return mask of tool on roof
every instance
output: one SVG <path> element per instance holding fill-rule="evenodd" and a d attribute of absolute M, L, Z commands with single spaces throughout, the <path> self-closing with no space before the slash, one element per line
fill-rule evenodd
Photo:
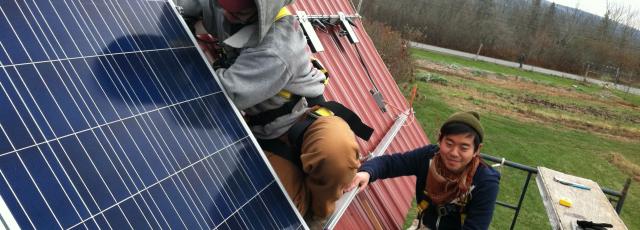
<path fill-rule="evenodd" d="M 361 42 L 352 28 L 357 26 L 353 21 L 353 19 L 362 17 L 358 14 L 354 15 L 347 15 L 339 11 L 337 15 L 308 15 L 303 11 L 297 11 L 298 19 L 307 38 L 308 44 L 312 52 L 319 52 L 324 51 L 324 48 L 314 29 L 314 26 L 326 31 L 327 26 L 339 26 L 340 30 L 337 32 L 339 36 L 346 36 L 351 44 L 353 45 L 360 61 L 368 77 L 374 88 L 369 91 L 377 105 L 382 112 L 387 112 L 386 104 L 383 96 L 372 77 L 368 67 L 357 44 Z"/>
<path fill-rule="evenodd" d="M 313 53 L 325 51 L 314 29 L 314 27 L 326 32 L 328 26 L 334 26 L 339 24 L 345 29 L 340 32 L 348 36 L 350 42 L 355 43 L 359 42 L 357 37 L 351 26 L 355 26 L 353 19 L 362 17 L 358 14 L 352 15 L 347 15 L 339 11 L 337 15 L 309 15 L 304 11 L 297 11 L 296 15 L 307 38 L 308 44 Z"/>

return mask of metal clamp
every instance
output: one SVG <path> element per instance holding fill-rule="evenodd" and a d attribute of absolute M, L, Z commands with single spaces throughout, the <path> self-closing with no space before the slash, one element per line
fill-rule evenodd
<path fill-rule="evenodd" d="M 308 16 L 305 11 L 298 11 L 296 12 L 298 20 L 301 25 L 304 32 L 308 40 L 309 46 L 312 52 L 315 53 L 319 52 L 324 51 L 324 48 L 317 34 L 316 33 L 314 28 L 310 21 Z"/>

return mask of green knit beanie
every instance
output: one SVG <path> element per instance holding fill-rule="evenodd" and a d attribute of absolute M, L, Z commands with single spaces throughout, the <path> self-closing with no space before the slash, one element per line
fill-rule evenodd
<path fill-rule="evenodd" d="M 458 112 L 452 115 L 446 120 L 442 126 L 443 127 L 448 124 L 456 122 L 463 123 L 469 126 L 475 130 L 478 134 L 480 138 L 480 142 L 482 142 L 484 135 L 484 131 L 482 126 L 480 122 L 480 117 L 478 113 L 473 111 L 470 111 L 466 112 Z"/>

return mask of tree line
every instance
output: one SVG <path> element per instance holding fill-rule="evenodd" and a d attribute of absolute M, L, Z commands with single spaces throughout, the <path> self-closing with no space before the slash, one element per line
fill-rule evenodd
<path fill-rule="evenodd" d="M 588 67 L 600 75 L 609 75 L 610 79 L 633 84 L 640 83 L 640 30 L 640 16 L 638 10 L 622 5 L 608 3 L 606 14 L 602 17 L 542 0 L 394 0 L 393 3 L 385 0 L 364 0 L 360 12 L 365 18 L 382 22 L 400 31 L 405 39 L 475 53 L 482 44 L 481 55 L 516 61 L 520 58 L 527 64 L 583 75 Z M 596 68 L 603 68 L 602 72 L 597 72 Z"/>

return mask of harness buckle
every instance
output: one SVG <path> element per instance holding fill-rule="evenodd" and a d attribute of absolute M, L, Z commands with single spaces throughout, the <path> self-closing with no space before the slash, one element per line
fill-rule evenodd
<path fill-rule="evenodd" d="M 324 116 L 333 116 L 334 114 L 332 111 L 327 108 L 323 107 L 319 107 L 315 109 L 312 109 L 313 111 L 309 113 L 311 115 L 315 117 L 316 118 Z"/>
<path fill-rule="evenodd" d="M 442 205 L 443 206 L 438 206 L 437 212 L 438 214 L 438 216 L 446 216 L 448 214 L 448 210 L 447 210 L 446 206 Z"/>

